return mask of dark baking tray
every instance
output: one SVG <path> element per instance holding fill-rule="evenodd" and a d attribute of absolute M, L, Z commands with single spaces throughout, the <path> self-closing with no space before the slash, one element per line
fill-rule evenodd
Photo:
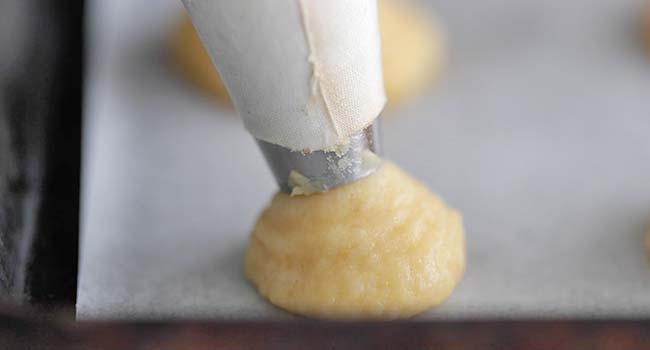
<path fill-rule="evenodd" d="M 83 20 L 83 1 L 4 0 L 0 6 L 0 116 L 0 294 L 16 302 L 48 305 L 75 304 L 77 283 L 80 160 L 83 56 L 82 24 Z"/>

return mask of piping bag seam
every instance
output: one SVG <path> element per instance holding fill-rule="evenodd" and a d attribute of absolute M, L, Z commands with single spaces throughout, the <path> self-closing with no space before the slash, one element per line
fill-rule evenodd
<path fill-rule="evenodd" d="M 311 35 L 306 7 L 304 4 L 304 0 L 298 0 L 301 15 L 302 23 L 307 43 L 310 53 L 308 57 L 308 61 L 312 68 L 312 72 L 310 84 L 310 101 L 317 95 L 321 97 L 328 118 L 336 134 L 337 139 L 340 143 L 341 133 L 337 124 L 332 115 L 328 99 L 322 88 L 321 81 L 320 65 L 316 56 L 316 50 L 313 43 L 313 39 Z"/>

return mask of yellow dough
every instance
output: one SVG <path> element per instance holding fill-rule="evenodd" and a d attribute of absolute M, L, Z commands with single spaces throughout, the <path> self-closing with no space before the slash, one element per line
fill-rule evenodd
<path fill-rule="evenodd" d="M 405 0 L 379 0 L 379 14 L 384 75 L 384 84 L 389 104 L 394 104 L 414 95 L 426 87 L 427 83 L 440 72 L 444 59 L 444 38 L 435 18 L 423 12 Z M 209 92 L 223 102 L 229 101 L 228 93 L 204 49 L 187 15 L 182 21 L 172 41 L 171 55 L 175 64 L 186 77 L 197 86 Z"/>
<path fill-rule="evenodd" d="M 196 85 L 200 88 L 211 93 L 220 101 L 226 103 L 230 103 L 229 95 L 217 71 L 213 66 L 209 57 L 205 51 L 189 17 L 185 16 L 181 22 L 178 30 L 175 34 L 171 44 L 171 58 L 173 62 L 189 81 Z"/>
<path fill-rule="evenodd" d="M 443 31 L 436 18 L 403 0 L 379 0 L 379 16 L 382 51 L 382 60 L 385 91 L 389 104 L 397 104 L 408 98 L 415 96 L 425 89 L 428 83 L 439 74 L 444 64 L 445 56 L 445 51 Z"/>
<path fill-rule="evenodd" d="M 411 316 L 441 303 L 450 295 L 463 275 L 465 262 L 464 231 L 460 214 L 447 206 L 424 185 L 412 178 L 390 162 L 384 162 L 380 169 L 368 177 L 325 193 L 294 197 L 281 193 L 276 194 L 271 203 L 262 213 L 253 230 L 245 260 L 245 274 L 262 295 L 279 307 L 300 314 L 318 318 L 337 319 L 391 319 Z"/>

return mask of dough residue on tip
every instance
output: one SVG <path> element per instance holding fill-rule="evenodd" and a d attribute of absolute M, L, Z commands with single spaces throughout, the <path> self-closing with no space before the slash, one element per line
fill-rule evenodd
<path fill-rule="evenodd" d="M 375 153 L 365 148 L 362 152 L 361 157 L 364 169 L 368 170 L 377 168 L 380 164 L 382 161 L 380 157 Z"/>
<path fill-rule="evenodd" d="M 296 170 L 292 170 L 289 175 L 288 179 L 288 183 L 292 190 L 291 195 L 292 196 L 309 195 L 319 191 L 313 184 L 312 184 L 308 178 Z"/>

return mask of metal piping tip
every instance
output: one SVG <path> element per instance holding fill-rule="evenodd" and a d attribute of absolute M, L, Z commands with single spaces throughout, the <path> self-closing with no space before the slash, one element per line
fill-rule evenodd
<path fill-rule="evenodd" d="M 379 168 L 381 161 L 380 152 L 379 121 L 377 118 L 373 124 L 350 137 L 348 145 L 341 152 L 329 151 L 315 151 L 308 153 L 293 151 L 287 148 L 259 140 L 257 142 L 273 173 L 281 191 L 293 195 L 327 191 L 334 188 L 357 180 L 369 175 Z"/>

